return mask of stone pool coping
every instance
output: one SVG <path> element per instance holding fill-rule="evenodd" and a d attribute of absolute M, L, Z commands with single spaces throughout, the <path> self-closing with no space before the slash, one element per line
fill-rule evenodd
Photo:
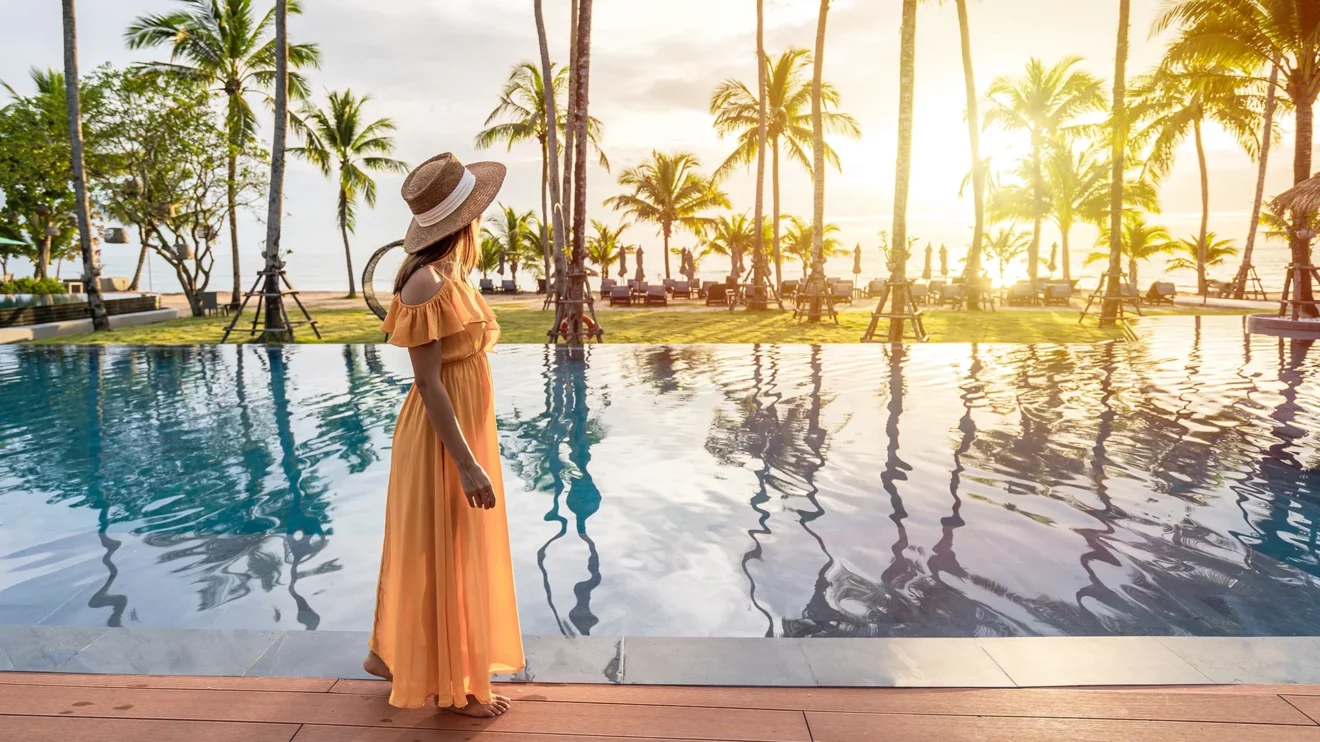
<path fill-rule="evenodd" d="M 525 637 L 527 670 L 500 680 L 512 682 L 761 687 L 895 687 L 999 688 L 1069 686 L 1244 684 L 1271 685 L 1320 683 L 1320 637 L 1235 638 L 1123 637 L 803 639 L 599 637 Z M 128 629 L 36 626 L 0 627 L 0 671 L 96 674 L 366 679 L 360 665 L 367 638 L 366 632 Z"/>

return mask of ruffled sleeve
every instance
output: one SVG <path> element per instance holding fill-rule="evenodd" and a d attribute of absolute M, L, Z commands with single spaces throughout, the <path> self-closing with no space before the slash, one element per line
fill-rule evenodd
<path fill-rule="evenodd" d="M 431 299 L 420 305 L 405 304 L 396 296 L 381 328 L 383 332 L 389 335 L 389 343 L 398 347 L 409 348 L 423 345 L 467 332 L 469 327 L 479 324 L 483 328 L 492 320 L 469 293 L 459 290 L 454 281 L 446 281 Z"/>

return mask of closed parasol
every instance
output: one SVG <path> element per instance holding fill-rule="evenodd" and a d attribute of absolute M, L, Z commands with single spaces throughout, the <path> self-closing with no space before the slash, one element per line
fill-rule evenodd
<path fill-rule="evenodd" d="M 925 256 L 924 269 L 922 275 L 922 280 L 929 281 L 933 278 L 933 269 L 932 265 L 933 257 L 933 248 L 929 243 L 925 250 Z"/>
<path fill-rule="evenodd" d="M 940 271 L 941 276 L 947 278 L 949 273 L 948 258 L 948 251 L 946 246 L 942 244 L 939 251 Z"/>
<path fill-rule="evenodd" d="M 854 254 L 854 260 L 853 273 L 855 276 L 859 275 L 863 272 L 862 259 L 862 248 L 859 242 L 855 247 Z"/>
<path fill-rule="evenodd" d="M 1059 244 L 1056 242 L 1052 245 L 1050 258 L 1048 266 L 1048 270 L 1052 277 L 1058 269 L 1057 260 L 1058 258 Z"/>
<path fill-rule="evenodd" d="M 619 270 L 618 274 L 621 278 L 626 276 L 628 271 L 627 266 L 627 248 L 625 248 L 620 250 L 619 257 Z"/>
<path fill-rule="evenodd" d="M 505 275 L 507 254 L 505 250 L 501 250 L 499 254 L 499 263 L 497 271 L 500 276 Z"/>
<path fill-rule="evenodd" d="M 642 248 L 638 247 L 635 252 L 636 268 L 635 279 L 638 283 L 645 283 L 644 262 L 644 252 Z"/>

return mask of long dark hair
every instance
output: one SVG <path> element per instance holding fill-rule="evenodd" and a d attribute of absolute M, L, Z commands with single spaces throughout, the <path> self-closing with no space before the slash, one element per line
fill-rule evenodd
<path fill-rule="evenodd" d="M 452 257 L 454 264 L 454 275 L 443 276 L 450 280 L 456 279 L 465 281 L 475 267 L 477 261 L 476 244 L 476 237 L 479 221 L 474 221 L 462 229 L 406 257 L 397 273 L 393 290 L 396 295 L 401 293 L 404 287 L 413 274 L 425 267 Z"/>

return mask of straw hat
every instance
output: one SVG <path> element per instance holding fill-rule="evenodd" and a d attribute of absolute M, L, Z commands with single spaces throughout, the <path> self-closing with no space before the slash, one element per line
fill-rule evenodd
<path fill-rule="evenodd" d="M 414 216 L 406 235 L 404 249 L 406 253 L 413 254 L 458 231 L 477 219 L 493 203 L 506 177 L 506 166 L 495 162 L 478 162 L 465 167 L 449 152 L 426 161 L 407 176 L 402 188 L 402 195 Z"/>

